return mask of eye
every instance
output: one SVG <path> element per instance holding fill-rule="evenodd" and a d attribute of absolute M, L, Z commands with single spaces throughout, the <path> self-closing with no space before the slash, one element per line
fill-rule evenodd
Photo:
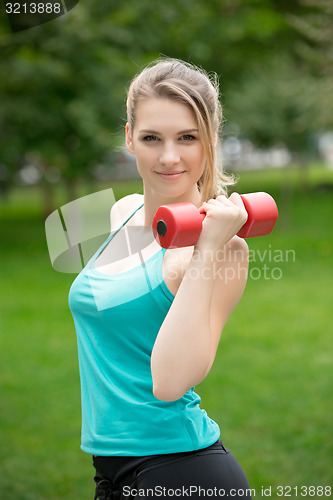
<path fill-rule="evenodd" d="M 153 135 L 148 135 L 143 137 L 143 141 L 149 142 L 153 142 L 157 140 L 157 137 Z"/>
<path fill-rule="evenodd" d="M 196 138 L 195 136 L 188 134 L 184 134 L 186 135 L 181 136 L 181 140 L 183 140 L 187 142 L 189 142 L 195 140 Z"/>

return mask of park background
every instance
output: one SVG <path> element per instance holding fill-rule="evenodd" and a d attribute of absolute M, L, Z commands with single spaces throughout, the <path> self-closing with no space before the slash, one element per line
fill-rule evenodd
<path fill-rule="evenodd" d="M 314 486 L 307 496 L 325 496 L 320 487 L 333 486 L 332 387 L 332 271 L 333 161 L 332 157 L 333 103 L 333 9 L 331 1 L 299 0 L 174 0 L 156 4 L 148 0 L 119 2 L 102 0 L 79 4 L 67 14 L 43 25 L 13 33 L 4 15 L 0 25 L 0 131 L 0 300 L 0 498 L 6 500 L 69 500 L 93 498 L 92 459 L 80 450 L 80 393 L 74 325 L 67 304 L 68 289 L 76 274 L 57 273 L 51 266 L 45 235 L 45 219 L 52 211 L 74 199 L 111 187 L 116 198 L 143 190 L 130 157 L 123 150 L 126 89 L 131 78 L 145 65 L 161 55 L 185 59 L 219 75 L 225 122 L 220 152 L 226 169 L 238 176 L 238 192 L 266 191 L 275 196 L 280 217 L 272 235 L 248 241 L 253 257 L 248 284 L 242 299 L 225 328 L 214 365 L 207 379 L 196 388 L 209 415 L 220 424 L 223 442 L 234 453 L 246 471 L 251 486 L 260 497 L 261 488 L 272 487 L 272 498 L 277 498 L 276 486 L 291 487 L 291 497 L 301 496 L 301 486 Z"/>

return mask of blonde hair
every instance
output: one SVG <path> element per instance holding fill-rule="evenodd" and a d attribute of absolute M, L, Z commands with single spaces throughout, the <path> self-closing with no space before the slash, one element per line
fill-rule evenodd
<path fill-rule="evenodd" d="M 175 100 L 189 106 L 192 110 L 196 118 L 206 157 L 206 164 L 202 175 L 197 183 L 203 202 L 220 194 L 227 194 L 227 186 L 234 184 L 234 178 L 223 173 L 222 165 L 215 144 L 218 138 L 222 121 L 222 109 L 219 99 L 219 85 L 216 73 L 210 75 L 202 69 L 191 64 L 172 58 L 160 58 L 149 65 L 133 79 L 128 90 L 127 103 L 127 120 L 131 135 L 134 130 L 137 106 L 143 99 L 164 98 Z"/>

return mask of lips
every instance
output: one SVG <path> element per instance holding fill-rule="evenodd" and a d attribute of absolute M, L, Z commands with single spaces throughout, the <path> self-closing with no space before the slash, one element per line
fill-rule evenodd
<path fill-rule="evenodd" d="M 184 171 L 174 171 L 170 172 L 156 172 L 159 176 L 160 178 L 170 182 L 179 178 L 186 172 Z"/>
<path fill-rule="evenodd" d="M 173 175 L 177 175 L 182 173 L 185 171 L 174 171 L 170 172 L 155 172 L 161 175 L 169 175 L 167 176 L 171 175 L 169 176 Z"/>
<path fill-rule="evenodd" d="M 168 172 L 156 172 L 157 174 L 162 176 L 163 177 L 170 178 L 170 179 L 178 177 L 186 171 L 182 170 L 176 170 L 178 171 Z"/>

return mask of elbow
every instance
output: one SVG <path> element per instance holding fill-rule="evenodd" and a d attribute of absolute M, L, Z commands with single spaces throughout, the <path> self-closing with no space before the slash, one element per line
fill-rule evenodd
<path fill-rule="evenodd" d="M 198 384 L 204 380 L 208 374 L 210 370 L 212 365 L 212 360 L 204 371 L 198 376 L 195 379 L 186 377 L 184 374 L 176 379 L 170 376 L 166 379 L 161 379 L 158 381 L 153 376 L 153 394 L 155 398 L 162 401 L 169 402 L 175 401 L 183 397 L 190 389 Z"/>
<path fill-rule="evenodd" d="M 166 385 L 153 383 L 153 394 L 155 398 L 162 401 L 169 402 L 175 401 L 181 398 L 187 391 L 183 391 L 178 389 L 173 385 L 175 384 L 168 384 Z"/>
<path fill-rule="evenodd" d="M 175 401 L 181 398 L 187 391 L 184 387 L 183 382 L 181 384 L 182 376 L 176 375 L 176 370 L 171 369 L 170 365 L 165 366 L 165 363 L 156 360 L 156 356 L 152 355 L 151 362 L 152 390 L 154 397 L 159 400 L 167 402 Z"/>
<path fill-rule="evenodd" d="M 193 387 L 201 382 L 207 375 L 211 367 L 211 363 L 204 363 L 199 367 L 197 362 L 194 366 L 192 359 L 189 364 L 183 363 L 181 368 L 176 369 L 176 367 L 171 368 L 170 364 L 163 370 L 160 363 L 156 363 L 156 359 L 153 355 L 151 361 L 152 388 L 154 397 L 159 400 L 167 402 L 177 401 L 181 398 Z"/>

